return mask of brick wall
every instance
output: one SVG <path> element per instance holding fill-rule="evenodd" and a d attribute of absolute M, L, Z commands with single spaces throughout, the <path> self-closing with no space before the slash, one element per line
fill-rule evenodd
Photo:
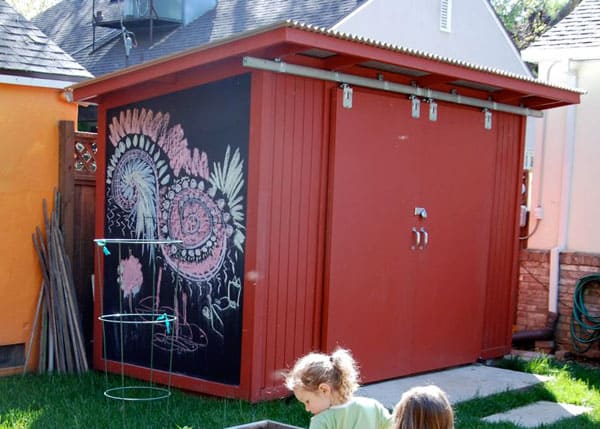
<path fill-rule="evenodd" d="M 515 330 L 519 331 L 524 330 L 539 329 L 545 327 L 548 313 L 548 295 L 550 256 L 550 251 L 543 250 L 524 249 L 520 251 L 519 281 Z M 574 290 L 577 280 L 584 276 L 595 273 L 600 273 L 600 254 L 572 253 L 562 253 L 560 259 L 560 274 L 558 300 L 558 309 L 559 317 L 555 337 L 556 346 L 558 350 L 572 351 L 570 324 L 572 315 Z M 600 287 L 588 288 L 585 300 L 586 308 L 596 316 L 600 315 Z M 590 353 L 598 350 L 600 344 L 594 344 Z"/>
<path fill-rule="evenodd" d="M 515 330 L 519 331 L 524 330 L 539 329 L 545 327 L 548 311 L 548 295 L 550 252 L 544 251 L 525 249 L 520 250 L 519 273 L 519 280 L 517 306 L 516 323 Z"/>

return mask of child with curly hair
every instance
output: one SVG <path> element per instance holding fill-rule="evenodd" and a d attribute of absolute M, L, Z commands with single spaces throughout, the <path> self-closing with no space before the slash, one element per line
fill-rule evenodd
<path fill-rule="evenodd" d="M 330 355 L 319 353 L 311 353 L 299 359 L 286 377 L 285 385 L 305 407 L 307 411 L 313 414 L 310 424 L 309 429 L 390 429 L 392 420 L 389 411 L 376 400 L 362 397 L 355 397 L 354 393 L 358 387 L 358 371 L 356 363 L 350 352 L 344 349 L 338 349 Z"/>

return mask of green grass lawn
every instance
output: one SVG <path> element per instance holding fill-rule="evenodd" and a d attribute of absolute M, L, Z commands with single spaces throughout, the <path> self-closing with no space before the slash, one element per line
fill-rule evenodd
<path fill-rule="evenodd" d="M 62 428 L 102 429 L 107 428 L 177 428 L 186 426 L 196 429 L 220 428 L 265 419 L 269 419 L 307 427 L 309 417 L 297 401 L 273 401 L 256 404 L 250 404 L 244 401 L 210 397 L 187 393 L 173 388 L 171 398 L 152 401 L 124 401 L 105 398 L 104 393 L 107 386 L 105 374 L 98 372 L 90 372 L 81 376 L 73 375 L 38 375 L 0 377 L 0 428 L 32 428 L 39 429 Z M 120 385 L 120 378 L 110 375 L 108 386 Z M 146 381 L 128 380 L 133 385 L 147 385 Z"/>
<path fill-rule="evenodd" d="M 107 379 L 103 373 L 91 372 L 81 376 L 71 375 L 33 375 L 0 377 L 0 429 L 11 428 L 33 428 L 37 429 L 70 428 L 100 429 L 109 428 L 171 428 L 216 429 L 265 419 L 269 419 L 308 428 L 309 416 L 297 401 L 280 400 L 254 404 L 238 400 L 215 398 L 192 394 L 173 389 L 171 398 L 154 401 L 123 401 L 105 398 L 104 393 L 107 386 Z M 496 429 L 515 428 L 513 424 L 497 424 L 483 423 L 479 418 L 540 400 L 563 402 L 592 407 L 593 411 L 589 414 L 557 423 L 546 428 L 556 429 L 563 428 L 600 428 L 600 369 L 587 368 L 580 365 L 559 363 L 546 359 L 529 362 L 518 360 L 501 360 L 497 365 L 506 368 L 553 376 L 553 380 L 525 390 L 503 393 L 462 403 L 456 406 L 456 429 L 492 428 Z M 108 381 L 110 387 L 120 382 L 120 378 L 109 376 Z M 131 381 L 138 386 L 146 382 Z"/>

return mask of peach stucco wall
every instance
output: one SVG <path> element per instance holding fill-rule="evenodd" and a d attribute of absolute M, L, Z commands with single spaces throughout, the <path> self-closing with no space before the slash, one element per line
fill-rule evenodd
<path fill-rule="evenodd" d="M 77 108 L 75 104 L 69 104 L 60 97 L 60 90 L 9 84 L 0 84 L 0 224 L 2 228 L 2 236 L 0 240 L 0 346 L 23 343 L 28 346 L 42 277 L 37 256 L 32 243 L 32 236 L 37 225 L 43 226 L 42 200 L 46 199 L 52 209 L 53 189 L 58 186 L 58 120 L 76 120 Z"/>

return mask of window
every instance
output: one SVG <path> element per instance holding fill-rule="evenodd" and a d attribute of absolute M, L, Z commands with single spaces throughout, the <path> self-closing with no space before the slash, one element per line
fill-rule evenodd
<path fill-rule="evenodd" d="M 442 31 L 451 32 L 451 18 L 452 0 L 441 0 L 440 13 L 440 30 Z"/>

